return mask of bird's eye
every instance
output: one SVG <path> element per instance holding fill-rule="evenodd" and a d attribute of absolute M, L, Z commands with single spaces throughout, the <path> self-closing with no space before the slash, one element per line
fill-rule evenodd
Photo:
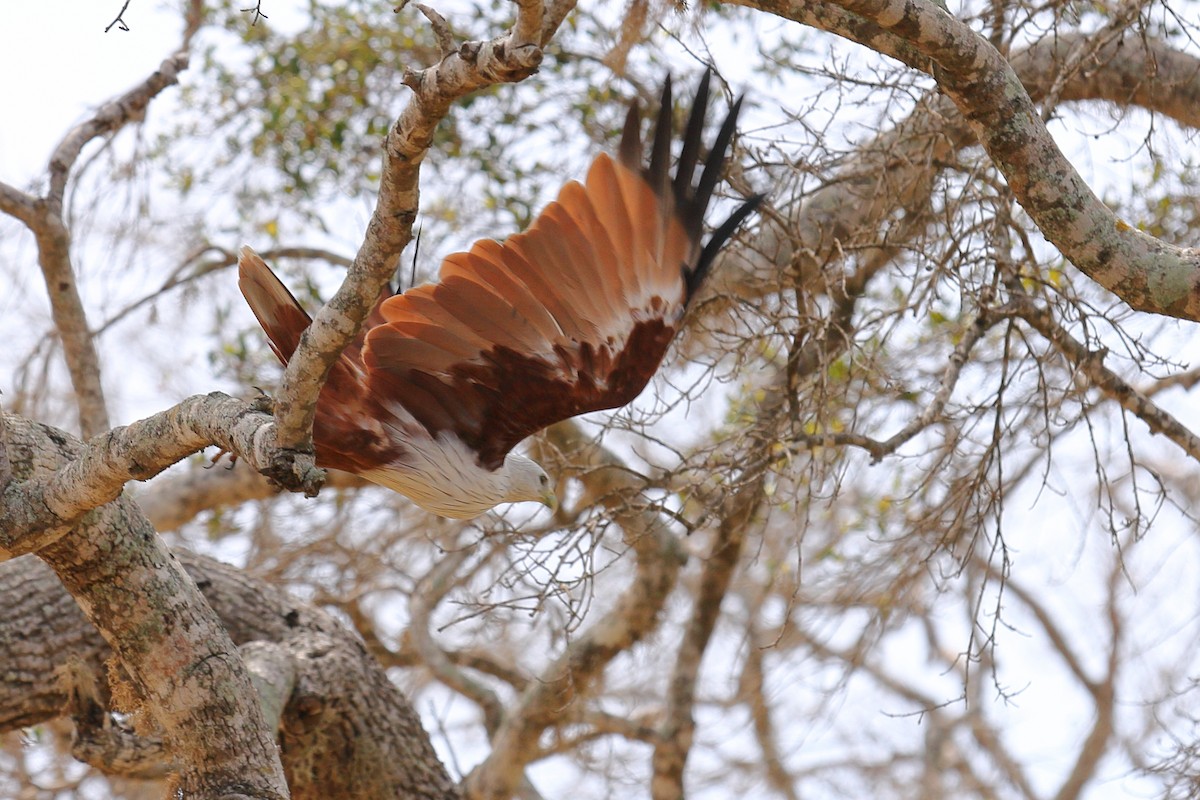
<path fill-rule="evenodd" d="M 548 476 L 544 475 L 540 475 L 540 482 L 542 486 L 547 486 L 548 484 Z"/>

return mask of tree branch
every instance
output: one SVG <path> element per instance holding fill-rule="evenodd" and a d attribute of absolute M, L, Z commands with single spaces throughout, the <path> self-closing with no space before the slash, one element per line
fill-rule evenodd
<path fill-rule="evenodd" d="M 37 198 L 19 190 L 4 182 L 0 181 L 0 212 L 12 216 L 29 227 L 37 217 Z"/>
<path fill-rule="evenodd" d="M 63 535 L 88 512 L 117 498 L 128 481 L 148 479 L 187 456 L 213 444 L 235 454 L 271 476 L 282 458 L 274 444 L 272 417 L 236 399 L 215 392 L 208 395 L 189 398 L 170 409 L 125 427 L 119 427 L 70 452 L 55 472 L 24 481 L 14 481 L 4 488 L 0 508 L 0 548 L 12 555 L 35 552 Z M 310 475 L 308 482 L 288 487 L 315 494 L 317 476 Z M 8 420 L 10 429 L 14 424 L 27 428 L 32 424 L 11 415 Z M 62 442 L 68 438 L 61 431 L 44 434 Z M 284 469 L 279 476 L 285 479 L 292 474 Z"/>
<path fill-rule="evenodd" d="M 637 508 L 626 499 L 642 487 L 614 455 L 588 441 L 576 424 L 569 421 L 552 427 L 547 435 L 561 452 L 585 453 L 589 463 L 597 467 L 583 475 L 585 502 L 601 501 L 621 526 L 625 543 L 636 553 L 635 577 L 606 615 L 571 642 L 535 681 L 531 681 L 507 712 L 492 739 L 492 752 L 464 781 L 467 797 L 477 800 L 509 800 L 522 780 L 525 766 L 538 756 L 541 733 L 564 718 L 564 708 L 583 702 L 589 689 L 616 656 L 633 646 L 657 626 L 659 615 L 677 581 L 685 557 L 668 526 L 666 517 L 649 508 Z"/>
<path fill-rule="evenodd" d="M 112 134 L 130 123 L 143 121 L 148 104 L 164 90 L 178 83 L 179 75 L 188 67 L 190 42 L 199 25 L 201 18 L 197 12 L 189 17 L 179 49 L 160 64 L 159 68 L 141 83 L 119 97 L 101 106 L 92 117 L 71 129 L 55 148 L 48 163 L 49 188 L 43 202 L 48 213 L 62 220 L 64 199 L 68 178 L 83 148 L 90 142 L 98 137 Z"/>
<path fill-rule="evenodd" d="M 718 526 L 715 540 L 703 568 L 690 620 L 676 656 L 668 690 L 666 713 L 652 757 L 651 795 L 654 800 L 671 800 L 687 796 L 684 785 L 684 771 L 694 738 L 695 722 L 693 711 L 699 674 L 704 655 L 720 615 L 721 605 L 737 568 L 750 525 L 764 499 L 763 484 L 769 459 L 758 458 L 728 502 Z"/>
<path fill-rule="evenodd" d="M 40 541 L 38 553 L 108 643 L 133 682 L 124 711 L 148 713 L 162 731 L 172 757 L 179 766 L 179 787 L 185 796 L 212 800 L 233 796 L 279 800 L 287 797 L 287 785 L 271 731 L 266 727 L 250 679 L 226 631 L 174 557 L 132 503 L 123 497 L 82 518 L 67 535 L 65 530 L 53 541 Z M 25 486 L 49 485 L 86 455 L 86 448 L 61 432 L 11 416 L 5 420 L 5 434 L 12 479 L 5 489 L 3 515 L 14 515 L 12 492 Z M 52 502 L 64 500 L 51 492 L 40 496 Z M 42 505 L 44 516 L 60 513 Z M 37 633 L 26 629 L 21 636 L 32 639 Z M 29 641 L 20 650 L 29 655 Z M 19 505 L 31 499 L 16 497 Z M 0 527 L 9 536 L 5 522 Z"/>
<path fill-rule="evenodd" d="M 1173 416 L 1104 365 L 1107 350 L 1093 351 L 1073 337 L 1053 316 L 1049 310 L 1035 306 L 1032 300 L 1024 296 L 1019 296 L 1022 307 L 1018 314 L 1052 344 L 1089 381 L 1088 385 L 1096 387 L 1107 397 L 1144 422 L 1153 433 L 1161 434 L 1173 442 L 1192 458 L 1200 461 L 1200 438 Z"/>
<path fill-rule="evenodd" d="M 852 238 L 868 241 L 892 219 L 896 209 L 926 209 L 941 164 L 951 163 L 953 152 L 977 142 L 974 129 L 944 96 L 928 96 L 907 119 L 859 148 L 854 159 L 793 209 L 782 226 L 766 220 L 759 230 L 755 248 L 768 263 L 755 265 L 755 276 L 747 276 L 747 265 L 727 260 L 713 272 L 716 292 L 753 299 L 778 285 L 777 274 L 792 276 L 807 284 L 822 266 L 840 257 L 838 244 Z M 1144 35 L 1131 33 L 1104 43 L 1082 69 L 1072 72 L 1061 86 L 1061 101 L 1105 100 L 1163 113 L 1185 126 L 1200 127 L 1200 59 Z M 918 70 L 930 71 L 930 58 L 908 42 L 870 20 L 829 3 L 805 3 L 788 0 L 728 0 L 732 2 L 825 30 L 892 56 Z M 1089 38 L 1080 33 L 1047 37 L 1011 55 L 1011 67 L 1035 99 L 1052 93 L 1060 66 L 1072 53 L 1088 46 Z M 905 238 L 888 229 L 888 244 L 901 247 L 921 231 L 913 225 Z"/>
<path fill-rule="evenodd" d="M 223 467 L 219 465 L 200 466 L 193 464 L 194 468 L 159 478 L 143 487 L 135 487 L 134 498 L 143 512 L 160 533 L 177 530 L 203 512 L 225 507 L 235 507 L 244 503 L 269 498 L 280 493 L 281 485 L 246 465 Z M 327 474 L 323 486 L 334 489 L 362 488 L 374 485 L 359 476 L 331 469 Z"/>
<path fill-rule="evenodd" d="M 938 387 L 926 407 L 886 440 L 880 440 L 855 432 L 806 435 L 796 434 L 787 440 L 790 445 L 808 448 L 849 446 L 861 448 L 871 455 L 872 463 L 877 463 L 939 420 L 974 347 L 992 326 L 1017 314 L 1019 309 L 1014 305 L 990 309 L 982 309 L 952 351 Z"/>
<path fill-rule="evenodd" d="M 457 571 L 473 554 L 471 550 L 463 548 L 445 554 L 420 581 L 410 600 L 411 623 L 406 631 L 422 662 L 446 686 L 476 703 L 484 713 L 484 728 L 490 736 L 495 732 L 503 716 L 503 705 L 497 694 L 484 684 L 472 678 L 459 668 L 433 638 L 430 619 L 434 609 L 453 587 Z"/>
<path fill-rule="evenodd" d="M 836 5 L 865 18 L 917 48 L 931 63 L 907 63 L 932 75 L 961 112 L 975 136 L 1004 175 L 1015 196 L 1049 241 L 1084 273 L 1136 309 L 1200 321 L 1200 251 L 1174 246 L 1132 228 L 1101 203 L 1056 145 L 1013 67 L 992 45 L 947 12 L 927 0 L 836 0 Z"/>
<path fill-rule="evenodd" d="M 0 210 L 22 221 L 35 236 L 39 261 L 50 301 L 55 326 L 61 340 L 78 407 L 81 433 L 86 437 L 95 436 L 109 427 L 109 416 L 100 377 L 101 371 L 92 336 L 77 288 L 71 256 L 71 237 L 63 215 L 63 203 L 69 176 L 83 148 L 97 137 L 113 133 L 130 123 L 142 119 L 148 104 L 166 88 L 177 83 L 179 73 L 187 68 L 190 43 L 202 20 L 202 2 L 193 0 L 188 7 L 182 41 L 178 50 L 162 62 L 158 70 L 124 95 L 104 105 L 88 120 L 72 128 L 55 148 L 48 165 L 49 189 L 43 198 L 32 198 L 4 184 L 0 184 Z"/>
<path fill-rule="evenodd" d="M 330 798 L 454 800 L 460 795 L 440 763 L 411 706 L 354 634 L 324 611 L 296 600 L 273 586 L 206 557 L 180 551 L 179 559 L 250 664 L 259 663 L 258 675 L 272 679 L 294 679 L 277 727 L 267 726 L 281 738 L 281 753 L 293 800 L 326 800 Z M 58 677 L 72 660 L 85 664 L 87 674 L 102 675 L 111 652 L 51 571 L 37 560 L 27 557 L 0 564 L 0 596 L 17 599 L 0 618 L 0 642 L 6 643 L 6 668 L 0 676 L 0 732 L 41 724 L 62 714 L 74 684 Z M 115 747 L 117 734 L 108 734 L 91 752 L 141 754 L 126 762 L 109 762 L 118 775 L 158 770 L 153 757 L 153 737 L 142 734 Z M 107 724 L 96 715 L 108 715 L 113 706 L 105 686 L 91 692 L 94 702 L 92 731 Z"/>
<path fill-rule="evenodd" d="M 384 144 L 382 176 L 377 204 L 356 259 L 340 289 L 317 314 L 287 367 L 277 395 L 275 411 L 280 447 L 307 456 L 312 451 L 311 430 L 318 394 L 330 368 L 348 342 L 356 335 L 383 287 L 393 274 L 400 253 L 409 241 L 419 202 L 418 173 L 439 122 L 445 117 L 454 101 L 472 92 L 502 82 L 519 82 L 536 71 L 542 59 L 541 46 L 555 31 L 544 31 L 541 0 L 520 0 L 516 25 L 508 34 L 486 42 L 468 42 L 433 67 L 405 74 L 403 81 L 415 94 L 390 130 Z M 530 31 L 543 29 L 541 40 L 531 41 Z"/>

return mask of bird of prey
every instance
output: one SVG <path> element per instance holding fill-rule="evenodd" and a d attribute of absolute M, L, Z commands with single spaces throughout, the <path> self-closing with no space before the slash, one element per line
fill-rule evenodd
<path fill-rule="evenodd" d="M 616 160 L 602 153 L 593 160 L 584 183 L 569 181 L 526 231 L 500 241 L 484 240 L 443 260 L 438 281 L 380 298 L 359 335 L 336 361 L 318 398 L 313 435 L 317 465 L 351 472 L 401 493 L 428 511 L 451 518 L 473 518 L 499 503 L 534 500 L 555 506 L 548 474 L 532 460 L 512 451 L 524 438 L 554 423 L 587 412 L 620 407 L 634 400 L 654 374 L 721 248 L 762 199 L 749 197 L 703 242 L 704 216 L 721 173 L 742 100 L 735 101 L 701 164 L 701 152 L 710 76 L 706 73 L 696 94 L 672 176 L 671 165 L 672 113 L 671 84 L 666 80 L 646 165 L 637 104 L 629 109 Z M 239 286 L 281 361 L 286 364 L 311 320 L 292 295 L 255 253 L 244 247 L 239 260 Z"/>

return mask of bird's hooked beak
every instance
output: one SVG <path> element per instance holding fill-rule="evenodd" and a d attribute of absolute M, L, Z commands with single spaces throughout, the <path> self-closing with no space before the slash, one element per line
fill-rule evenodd
<path fill-rule="evenodd" d="M 540 502 L 548 508 L 549 508 L 552 513 L 556 512 L 558 508 L 558 499 L 553 489 L 548 487 L 540 494 Z"/>

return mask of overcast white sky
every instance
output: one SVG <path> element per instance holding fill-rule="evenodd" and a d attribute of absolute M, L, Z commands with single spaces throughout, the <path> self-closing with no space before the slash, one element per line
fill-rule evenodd
<path fill-rule="evenodd" d="M 51 3 L 6 3 L 0 33 L 0 180 L 21 186 L 42 171 L 53 146 L 68 128 L 103 100 L 120 93 L 145 77 L 177 45 L 180 27 L 179 15 L 164 12 L 158 3 L 134 0 L 126 14 L 132 30 L 103 32 L 119 10 L 122 2 L 103 0 L 55 0 Z"/>
<path fill-rule="evenodd" d="M 121 7 L 121 0 L 53 0 L 49 2 L 6 3 L 0 37 L 0 180 L 24 188 L 33 177 L 42 175 L 51 149 L 73 123 L 78 122 L 99 104 L 143 79 L 179 42 L 180 17 L 147 0 L 133 0 L 125 16 L 132 30 L 103 32 Z M 1028 688 L 1022 699 L 1027 710 L 1042 704 L 1053 709 L 1058 684 L 1044 680 Z M 1110 786 L 1094 786 L 1089 797 L 1121 797 L 1135 783 L 1116 780 Z M 1036 723 L 1030 722 L 1025 730 L 1029 749 L 1042 750 Z M 1033 536 L 1024 555 L 1028 559 L 1039 544 L 1050 545 Z M 1168 585 L 1153 584 L 1145 594 L 1165 592 Z M 0 228 L 0 236 L 16 229 L 10 226 Z M 1066 582 L 1069 577 L 1053 574 L 1050 578 Z M 1078 568 L 1083 553 L 1070 569 Z M 5 299 L 0 292 L 0 311 Z M 1058 566 L 1068 572 L 1068 565 Z"/>

